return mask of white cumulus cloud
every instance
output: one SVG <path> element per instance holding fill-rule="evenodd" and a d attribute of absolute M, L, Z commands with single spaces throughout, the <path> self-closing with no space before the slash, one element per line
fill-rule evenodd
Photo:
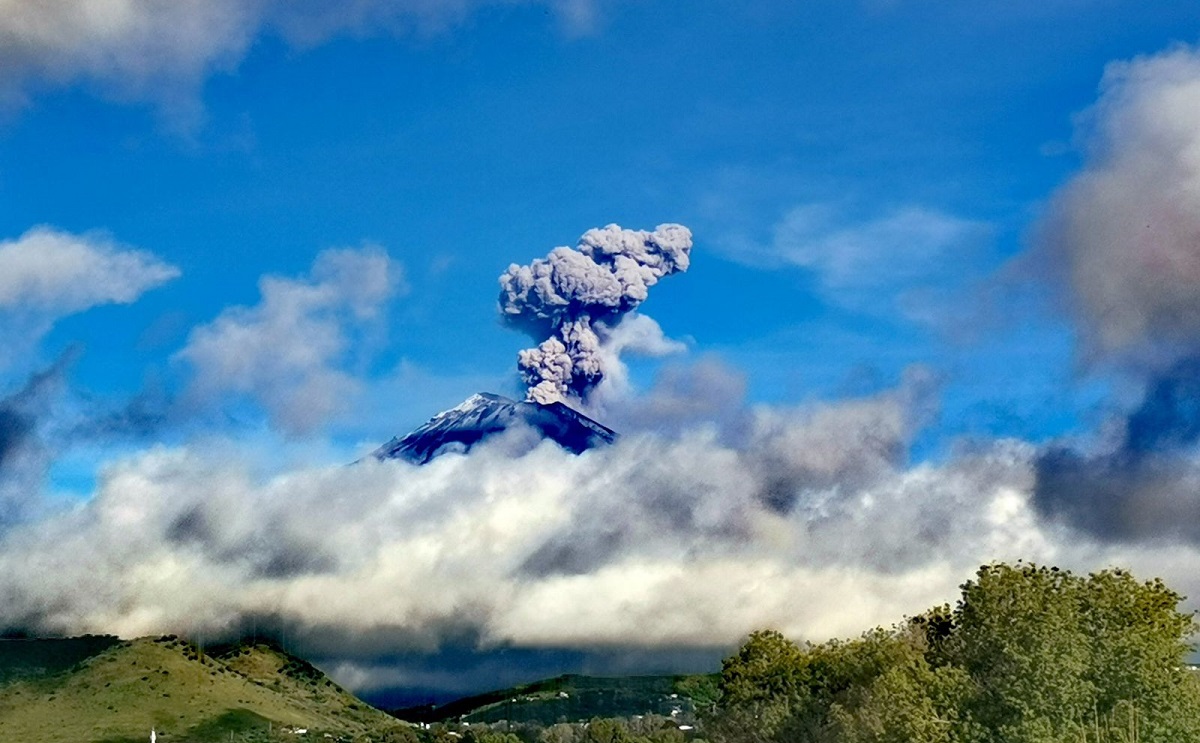
<path fill-rule="evenodd" d="M 124 246 L 103 235 L 93 234 L 77 235 L 40 225 L 15 239 L 0 241 L 0 336 L 6 341 L 6 352 L 15 356 L 26 351 L 60 319 L 100 305 L 132 303 L 146 291 L 179 276 L 180 270 L 149 253 Z M 0 367 L 6 358 L 0 354 Z"/>
<path fill-rule="evenodd" d="M 627 435 L 612 446 L 573 456 L 547 442 L 519 458 L 508 456 L 502 443 L 416 467 L 399 461 L 301 469 L 263 478 L 250 461 L 193 447 L 151 449 L 109 464 L 91 501 L 54 517 L 12 528 L 0 543 L 0 625 L 46 632 L 113 632 L 128 636 L 174 631 L 214 638 L 272 624 L 350 679 L 385 678 L 379 659 L 429 651 L 471 638 L 478 648 L 633 648 L 670 652 L 683 648 L 728 648 L 753 629 L 773 626 L 802 639 L 846 636 L 954 598 L 959 584 L 982 562 L 1023 558 L 1086 570 L 1120 563 L 1142 572 L 1161 573 L 1185 593 L 1196 593 L 1200 549 L 1190 544 L 1109 545 L 1041 516 L 1032 497 L 1036 449 L 1005 440 L 939 464 L 908 465 L 903 453 L 913 433 L 914 382 L 873 397 L 801 408 L 748 410 L 750 435 L 725 441 L 713 428 L 699 427 L 677 436 Z"/>
<path fill-rule="evenodd" d="M 228 395 L 246 397 L 261 405 L 276 424 L 291 433 L 306 433 L 347 405 L 359 384 L 349 369 L 365 346 L 354 341 L 379 324 L 387 300 L 403 286 L 402 268 L 378 248 L 326 250 L 316 258 L 310 275 L 297 279 L 267 276 L 259 281 L 261 299 L 255 306 L 227 308 L 214 321 L 193 329 L 185 347 L 174 357 L 189 364 L 193 372 L 187 397 L 197 404 L 221 403 Z"/>
<path fill-rule="evenodd" d="M 1110 64 L 1104 73 L 1099 101 L 1082 117 L 1079 137 L 1085 149 L 1085 166 L 1059 191 L 1039 235 L 1038 254 L 1061 277 L 1068 303 L 1080 322 L 1085 353 L 1094 358 L 1162 356 L 1168 362 L 1200 344 L 1200 207 L 1200 53 L 1186 46 L 1157 55 Z"/>

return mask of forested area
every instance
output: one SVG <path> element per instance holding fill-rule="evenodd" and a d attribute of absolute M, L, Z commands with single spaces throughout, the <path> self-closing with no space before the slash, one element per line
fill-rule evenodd
<path fill-rule="evenodd" d="M 1196 625 L 1192 615 L 1179 609 L 1183 598 L 1159 580 L 1142 582 L 1120 569 L 1079 576 L 1051 566 L 997 564 L 982 567 L 964 586 L 957 605 L 937 607 L 889 629 L 874 629 L 854 640 L 800 645 L 773 631 L 757 631 L 722 666 L 719 699 L 706 716 L 703 734 L 716 743 L 1184 743 L 1200 740 L 1200 684 L 1186 662 Z"/>

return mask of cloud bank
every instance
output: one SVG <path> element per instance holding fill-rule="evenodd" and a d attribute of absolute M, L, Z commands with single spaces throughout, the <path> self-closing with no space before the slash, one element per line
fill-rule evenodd
<path fill-rule="evenodd" d="M 843 633 L 926 604 L 993 548 L 1029 541 L 1013 529 L 1026 527 L 1027 453 L 1015 444 L 945 468 L 905 468 L 909 391 L 903 388 L 876 397 L 804 409 L 747 411 L 753 434 L 738 445 L 722 444 L 717 430 L 694 430 L 677 438 L 632 434 L 614 446 L 573 457 L 548 443 L 515 460 L 499 444 L 469 456 L 447 455 L 422 468 L 392 461 L 301 471 L 255 481 L 250 463 L 193 449 L 154 449 L 109 465 L 91 502 L 8 535 L 0 561 L 0 622 L 52 631 L 114 631 L 131 636 L 170 628 L 210 634 L 235 629 L 250 615 L 277 616 L 312 635 L 310 643 L 378 642 L 427 649 L 470 626 L 485 645 L 564 646 L 621 644 L 726 645 L 757 625 L 781 625 L 806 636 Z M 825 602 L 855 583 L 869 610 Z M 886 580 L 924 584 L 919 594 L 873 591 Z M 1013 505 L 997 517 L 996 503 Z"/>
<path fill-rule="evenodd" d="M 851 634 L 947 600 L 978 563 L 1021 558 L 1087 569 L 1116 563 L 1164 576 L 1194 596 L 1200 551 L 1185 544 L 1114 546 L 1041 514 L 1033 497 L 1037 450 L 1028 444 L 1002 440 L 939 464 L 909 465 L 905 456 L 926 402 L 920 374 L 902 386 L 875 396 L 796 408 L 744 408 L 747 435 L 727 436 L 716 425 L 693 427 L 680 435 L 628 434 L 613 446 L 573 456 L 547 443 L 514 460 L 501 441 L 419 467 L 396 461 L 307 469 L 261 478 L 232 442 L 217 450 L 158 447 L 108 464 L 91 501 L 9 531 L 0 550 L 0 625 L 42 632 L 115 632 L 127 636 L 173 631 L 211 639 L 258 630 L 286 634 L 293 644 L 362 686 L 403 682 L 404 674 L 387 670 L 387 657 L 466 647 L 472 652 L 629 649 L 672 654 L 691 648 L 728 648 L 752 629 L 769 626 L 812 639 Z"/>

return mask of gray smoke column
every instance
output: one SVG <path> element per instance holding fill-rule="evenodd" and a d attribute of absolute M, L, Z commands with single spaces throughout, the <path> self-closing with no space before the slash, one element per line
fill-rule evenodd
<path fill-rule="evenodd" d="M 513 264 L 501 277 L 500 310 L 505 323 L 528 333 L 541 343 L 518 354 L 520 374 L 529 388 L 528 399 L 544 404 L 572 397 L 584 400 L 607 373 L 604 349 L 609 330 L 647 298 L 649 289 L 664 276 L 688 270 L 692 236 L 689 229 L 677 224 L 661 224 L 652 232 L 624 229 L 614 224 L 587 231 L 580 239 L 576 248 L 557 247 L 545 257 L 525 266 Z"/>

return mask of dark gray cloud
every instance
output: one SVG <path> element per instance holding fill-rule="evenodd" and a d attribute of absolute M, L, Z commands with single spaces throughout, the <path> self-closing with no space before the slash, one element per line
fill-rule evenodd
<path fill-rule="evenodd" d="M 0 534 L 8 527 L 24 520 L 34 512 L 41 500 L 42 484 L 51 460 L 51 452 L 45 439 L 48 434 L 50 410 L 61 389 L 65 371 L 77 355 L 77 349 L 71 348 L 50 366 L 31 375 L 18 390 L 0 399 Z"/>
<path fill-rule="evenodd" d="M 1047 514 L 1062 519 L 1103 539 L 1131 542 L 1162 539 L 1200 540 L 1200 419 L 1200 358 L 1182 359 L 1167 370 L 1151 378 L 1140 405 L 1119 422 L 1119 439 L 1102 452 L 1090 454 L 1065 446 L 1051 446 L 1039 455 L 1036 466 L 1035 502 Z"/>
<path fill-rule="evenodd" d="M 650 648 L 635 646 L 577 649 L 512 647 L 481 651 L 473 643 L 446 646 L 433 654 L 408 654 L 367 658 L 357 661 L 334 657 L 316 660 L 344 682 L 359 690 L 360 696 L 375 705 L 391 708 L 441 703 L 469 694 L 526 683 L 565 673 L 605 676 L 706 673 L 720 667 L 720 660 L 729 654 L 733 646 Z"/>
<path fill-rule="evenodd" d="M 5 471 L 17 457 L 34 432 L 34 422 L 32 417 L 19 411 L 18 407 L 7 400 L 2 400 L 0 404 L 0 474 Z"/>

